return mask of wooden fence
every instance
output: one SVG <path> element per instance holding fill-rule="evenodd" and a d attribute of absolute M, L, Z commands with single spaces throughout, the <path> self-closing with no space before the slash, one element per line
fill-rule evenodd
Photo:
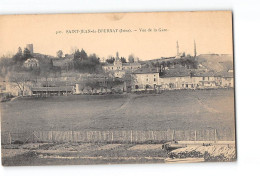
<path fill-rule="evenodd" d="M 157 143 L 170 141 L 174 140 L 179 141 L 231 141 L 235 140 L 235 136 L 233 131 L 229 129 L 225 130 L 207 129 L 208 130 L 176 130 L 154 131 L 138 131 L 134 130 L 122 131 L 34 131 L 32 132 L 20 133 L 2 132 L 2 144 L 8 144 L 15 143 L 19 144 L 37 142 L 48 142 L 46 143 L 55 142 L 61 142 L 59 143 L 68 142 L 77 142 L 100 143 Z"/>

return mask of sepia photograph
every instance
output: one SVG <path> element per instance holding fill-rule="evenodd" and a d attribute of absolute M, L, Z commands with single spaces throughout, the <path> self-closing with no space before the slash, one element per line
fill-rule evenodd
<path fill-rule="evenodd" d="M 3 166 L 83 165 L 114 164 L 182 163 L 215 162 L 232 162 L 237 160 L 236 137 L 235 98 L 232 11 L 189 11 L 185 12 L 151 12 L 105 13 L 14 15 L 0 15 L 0 94 L 1 126 L 1 157 Z"/>

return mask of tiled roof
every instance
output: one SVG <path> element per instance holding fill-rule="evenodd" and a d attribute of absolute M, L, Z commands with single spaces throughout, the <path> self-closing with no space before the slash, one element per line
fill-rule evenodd
<path fill-rule="evenodd" d="M 159 73 L 159 70 L 156 68 L 141 68 L 133 72 L 133 74 L 140 74 L 155 73 Z"/>
<path fill-rule="evenodd" d="M 42 92 L 47 91 L 72 91 L 73 90 L 73 86 L 62 86 L 58 87 L 34 87 L 30 89 L 33 91 L 44 91 Z"/>
<path fill-rule="evenodd" d="M 124 63 L 121 65 L 126 66 L 134 66 L 137 65 L 135 66 L 142 65 L 138 62 L 135 62 L 133 63 Z"/>
<path fill-rule="evenodd" d="M 181 77 L 190 76 L 190 72 L 192 72 L 188 69 L 182 68 L 176 68 L 178 69 L 173 69 L 165 70 L 162 76 L 160 77 Z"/>

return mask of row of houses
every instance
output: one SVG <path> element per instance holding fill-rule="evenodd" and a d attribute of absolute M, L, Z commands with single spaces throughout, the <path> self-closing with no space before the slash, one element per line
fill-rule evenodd
<path fill-rule="evenodd" d="M 226 72 L 215 73 L 213 72 L 203 72 L 193 69 L 194 70 L 184 69 L 174 69 L 168 70 L 162 73 L 157 69 L 143 68 L 138 70 L 132 74 L 132 88 L 131 86 L 133 92 L 139 91 L 150 90 L 164 90 L 187 89 L 199 89 L 222 88 L 230 88 L 234 87 L 233 70 L 230 70 Z"/>
<path fill-rule="evenodd" d="M 205 89 L 228 88 L 234 88 L 233 71 L 223 72 L 219 73 L 205 72 L 200 72 L 193 70 L 185 70 L 181 69 L 177 70 L 176 69 L 168 70 L 163 73 L 156 69 L 142 68 L 132 73 L 131 74 L 131 81 L 121 80 L 121 84 L 109 86 L 102 81 L 100 85 L 95 87 L 86 85 L 84 81 L 76 82 L 72 84 L 51 86 L 51 84 L 43 86 L 37 85 L 30 82 L 23 83 L 23 85 L 19 85 L 13 82 L 6 82 L 6 87 L 4 91 L 10 93 L 14 96 L 30 96 L 34 95 L 41 96 L 63 95 L 74 94 L 100 94 L 117 93 L 130 92 L 153 91 L 162 91 L 184 89 Z"/>

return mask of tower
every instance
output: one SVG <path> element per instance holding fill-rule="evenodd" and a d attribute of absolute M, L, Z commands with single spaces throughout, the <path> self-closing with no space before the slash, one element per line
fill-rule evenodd
<path fill-rule="evenodd" d="M 176 46 L 177 51 L 177 55 L 178 57 L 180 53 L 179 52 L 179 48 L 178 41 L 177 39 Z"/>
<path fill-rule="evenodd" d="M 194 39 L 194 56 L 195 58 L 197 54 L 196 47 L 196 43 Z"/>
<path fill-rule="evenodd" d="M 26 47 L 30 52 L 32 55 L 33 53 L 33 44 L 27 44 Z"/>
<path fill-rule="evenodd" d="M 119 57 L 119 53 L 117 51 L 116 53 L 116 57 L 114 62 L 114 66 L 115 65 L 119 66 L 122 65 L 122 63 Z"/>

